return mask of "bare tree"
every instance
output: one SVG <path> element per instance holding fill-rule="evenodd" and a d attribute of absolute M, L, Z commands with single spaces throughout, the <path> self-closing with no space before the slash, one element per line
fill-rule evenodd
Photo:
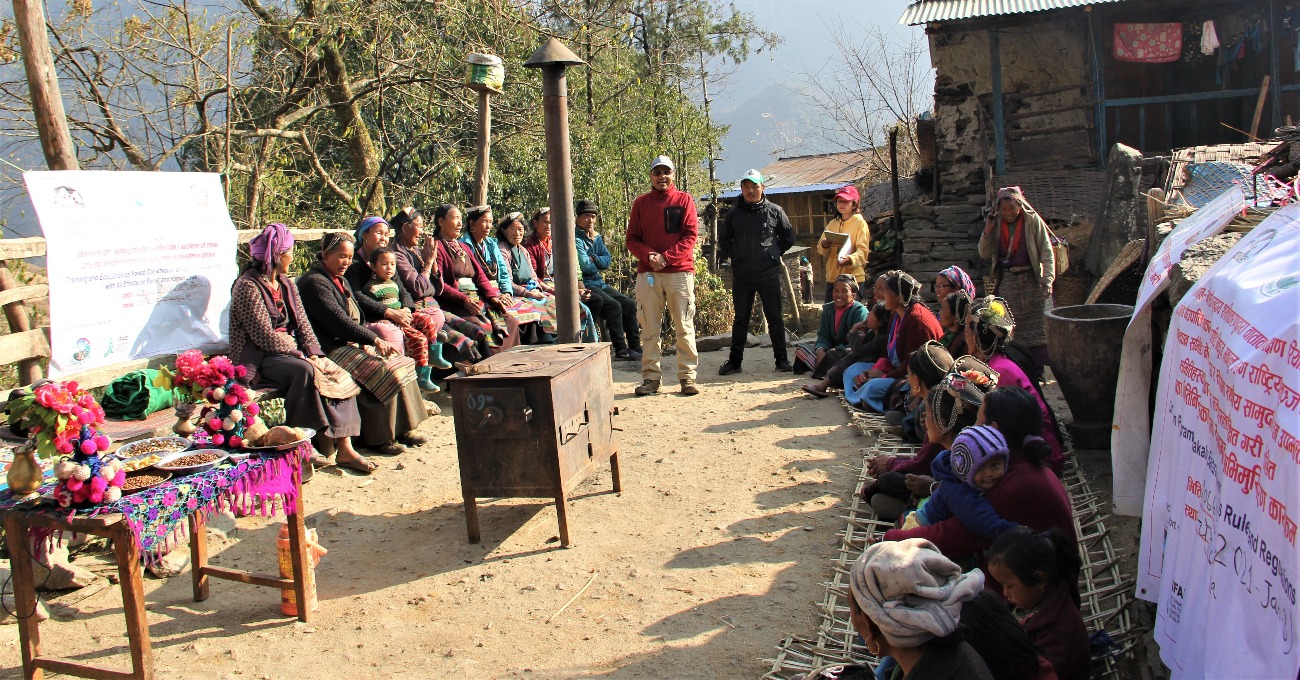
<path fill-rule="evenodd" d="M 904 41 L 875 26 L 850 24 L 825 27 L 839 55 L 818 72 L 807 75 L 808 88 L 799 93 L 824 115 L 811 123 L 831 144 L 847 150 L 872 149 L 872 165 L 878 171 L 888 174 L 890 167 L 887 147 L 888 131 L 899 125 L 899 172 L 909 175 L 915 168 L 919 153 L 913 121 L 932 106 L 931 70 L 926 60 L 928 49 L 924 37 L 918 34 Z"/>

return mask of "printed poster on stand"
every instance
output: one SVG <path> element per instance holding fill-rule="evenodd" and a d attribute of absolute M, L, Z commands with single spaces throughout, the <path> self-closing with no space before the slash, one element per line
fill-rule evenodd
<path fill-rule="evenodd" d="M 97 171 L 48 171 L 24 173 L 24 179 L 47 243 L 47 272 L 50 290 L 50 336 L 52 353 L 48 374 L 54 378 L 130 360 L 198 348 L 207 352 L 223 350 L 228 341 L 230 289 L 236 276 L 236 231 L 228 213 L 218 175 L 209 173 Z"/>

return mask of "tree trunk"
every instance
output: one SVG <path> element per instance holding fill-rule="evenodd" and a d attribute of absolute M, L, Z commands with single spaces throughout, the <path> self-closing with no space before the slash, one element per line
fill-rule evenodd
<path fill-rule="evenodd" d="M 361 202 L 363 213 L 381 215 L 385 214 L 385 199 L 383 186 L 378 176 L 380 164 L 377 152 L 368 127 L 360 113 L 359 107 L 353 99 L 347 67 L 337 45 L 327 42 L 321 46 L 326 98 L 333 106 L 333 113 L 341 135 L 345 138 L 351 159 L 353 179 L 359 183 L 360 187 L 356 195 Z"/>

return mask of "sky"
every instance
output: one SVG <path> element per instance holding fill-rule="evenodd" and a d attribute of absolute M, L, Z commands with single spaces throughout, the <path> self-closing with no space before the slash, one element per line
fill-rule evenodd
<path fill-rule="evenodd" d="M 712 109 L 716 122 L 732 127 L 723 141 L 722 161 L 719 165 L 719 179 L 725 181 L 740 177 L 750 167 L 760 168 L 781 155 L 798 155 L 844 149 L 842 145 L 818 141 L 806 121 L 818 115 L 804 99 L 790 92 L 808 80 L 806 74 L 822 72 L 835 58 L 835 48 L 827 36 L 830 26 L 876 26 L 889 31 L 903 41 L 923 32 L 923 28 L 899 25 L 898 21 L 909 0 L 734 0 L 738 10 L 752 14 L 759 27 L 782 36 L 784 42 L 775 50 L 753 56 L 721 82 Z"/>

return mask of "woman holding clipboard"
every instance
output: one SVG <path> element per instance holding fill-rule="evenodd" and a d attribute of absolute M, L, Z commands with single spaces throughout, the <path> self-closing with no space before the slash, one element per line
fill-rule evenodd
<path fill-rule="evenodd" d="M 861 285 L 865 280 L 870 244 L 870 233 L 866 221 L 859 213 L 860 199 L 857 188 L 851 184 L 839 188 L 835 195 L 837 217 L 828 224 L 817 245 L 817 252 L 823 257 L 826 286 L 825 302 L 830 303 L 833 298 L 834 281 L 841 275 L 851 275 Z"/>

